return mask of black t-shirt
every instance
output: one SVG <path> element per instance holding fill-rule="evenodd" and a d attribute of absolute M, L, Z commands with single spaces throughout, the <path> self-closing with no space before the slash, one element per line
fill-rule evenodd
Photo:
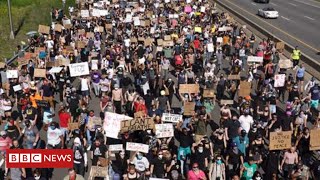
<path fill-rule="evenodd" d="M 203 150 L 203 151 L 201 154 L 196 148 L 195 153 L 193 153 L 191 157 L 192 163 L 198 163 L 199 167 L 199 169 L 204 170 L 205 170 L 205 158 L 209 157 L 211 155 L 208 152 L 208 151 Z"/>
<path fill-rule="evenodd" d="M 161 159 L 161 160 L 157 157 L 156 157 L 151 160 L 151 164 L 155 166 L 154 167 L 153 174 L 157 176 L 155 177 L 162 177 L 163 174 L 164 176 L 165 171 L 164 166 L 165 162 L 164 159 Z"/>
<path fill-rule="evenodd" d="M 184 148 L 188 147 L 192 147 L 191 146 L 193 143 L 193 139 L 191 135 L 191 133 L 187 133 L 187 135 L 183 134 L 182 132 L 178 132 L 177 136 L 175 137 L 177 137 L 177 141 L 181 142 L 180 143 L 180 147 Z"/>
<path fill-rule="evenodd" d="M 229 157 L 229 163 L 232 164 L 238 164 L 242 161 L 240 161 L 240 157 L 244 155 L 238 150 L 238 153 L 237 154 L 233 152 L 233 150 L 231 149 L 229 150 L 228 150 L 227 154 Z"/>
<path fill-rule="evenodd" d="M 93 156 L 92 165 L 97 165 L 97 163 L 99 159 L 99 157 L 101 157 L 105 158 L 106 152 L 107 152 L 107 148 L 106 146 L 102 144 L 100 146 L 96 146 L 95 144 L 91 147 L 91 151 L 93 151 Z"/>
<path fill-rule="evenodd" d="M 84 146 L 76 146 L 73 148 L 74 156 L 74 160 L 79 162 L 84 163 L 84 158 L 85 148 L 82 147 Z"/>
<path fill-rule="evenodd" d="M 230 139 L 232 139 L 238 135 L 238 130 L 241 126 L 240 122 L 237 119 L 236 121 L 231 119 L 229 119 L 224 122 L 224 127 L 228 129 L 228 135 Z"/>
<path fill-rule="evenodd" d="M 312 170 L 314 174 L 315 177 L 320 177 L 320 161 L 315 161 L 313 165 Z"/>
<path fill-rule="evenodd" d="M 29 107 L 31 108 L 27 108 L 25 109 L 26 119 L 30 120 L 34 120 L 36 113 L 37 115 L 37 110 L 33 107 Z"/>
<path fill-rule="evenodd" d="M 78 94 L 71 94 L 69 100 L 70 105 L 69 103 L 69 105 L 71 109 L 76 109 L 77 108 L 79 103 L 80 97 Z"/>
<path fill-rule="evenodd" d="M 269 130 L 269 132 L 273 132 L 277 129 L 279 129 L 282 125 L 281 121 L 277 120 L 276 121 Z M 270 125 L 272 121 L 269 121 L 267 125 L 268 127 Z"/>
<path fill-rule="evenodd" d="M 290 126 L 291 123 L 293 119 L 291 118 L 293 117 L 287 117 L 286 115 L 286 117 L 282 119 L 282 130 L 285 131 L 289 131 L 291 127 Z"/>

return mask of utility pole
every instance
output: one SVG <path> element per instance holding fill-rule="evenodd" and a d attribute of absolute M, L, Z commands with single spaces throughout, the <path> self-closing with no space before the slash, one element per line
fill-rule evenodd
<path fill-rule="evenodd" d="M 10 0 L 7 0 L 8 4 L 8 10 L 10 25 L 10 39 L 14 39 L 15 38 L 14 35 L 13 26 L 12 19 L 11 8 L 11 4 Z"/>

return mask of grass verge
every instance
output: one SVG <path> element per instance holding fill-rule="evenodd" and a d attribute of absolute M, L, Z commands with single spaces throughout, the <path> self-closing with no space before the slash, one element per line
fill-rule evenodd
<path fill-rule="evenodd" d="M 8 7 L 7 0 L 0 0 L 0 61 L 4 61 L 4 58 L 11 58 L 17 46 L 21 44 L 21 41 L 27 41 L 26 33 L 30 31 L 37 31 L 39 24 L 49 25 L 51 21 L 50 12 L 52 8 L 62 8 L 62 0 L 11 0 L 11 11 L 13 24 L 13 28 L 16 35 L 14 40 L 10 39 L 10 26 L 8 12 Z M 67 4 L 66 7 L 74 5 L 75 0 L 67 0 Z"/>

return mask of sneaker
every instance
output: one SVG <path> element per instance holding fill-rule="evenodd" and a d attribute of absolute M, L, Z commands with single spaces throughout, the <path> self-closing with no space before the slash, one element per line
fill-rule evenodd
<path fill-rule="evenodd" d="M 90 151 L 91 147 L 91 145 L 89 145 L 87 149 L 87 151 Z"/>

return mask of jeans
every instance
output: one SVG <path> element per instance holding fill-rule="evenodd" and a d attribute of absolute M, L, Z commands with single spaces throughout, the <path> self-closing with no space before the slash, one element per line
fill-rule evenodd
<path fill-rule="evenodd" d="M 69 132 L 67 127 L 62 127 L 60 128 L 64 137 L 66 141 L 69 141 L 70 139 L 68 134 Z"/>
<path fill-rule="evenodd" d="M 99 83 L 92 83 L 92 84 L 94 91 L 95 95 L 98 96 L 99 96 L 100 92 L 100 87 Z"/>
<path fill-rule="evenodd" d="M 88 146 L 91 146 L 92 144 L 93 138 L 95 137 L 93 137 L 95 132 L 93 131 L 91 131 L 87 129 L 86 131 L 87 139 L 88 143 L 87 141 Z"/>
<path fill-rule="evenodd" d="M 167 80 L 169 72 L 169 69 L 162 69 L 161 71 L 161 75 L 164 80 Z"/>
<path fill-rule="evenodd" d="M 85 172 L 85 168 L 84 163 L 79 163 L 81 164 L 74 163 L 74 168 L 76 173 L 81 175 L 84 176 Z"/>

